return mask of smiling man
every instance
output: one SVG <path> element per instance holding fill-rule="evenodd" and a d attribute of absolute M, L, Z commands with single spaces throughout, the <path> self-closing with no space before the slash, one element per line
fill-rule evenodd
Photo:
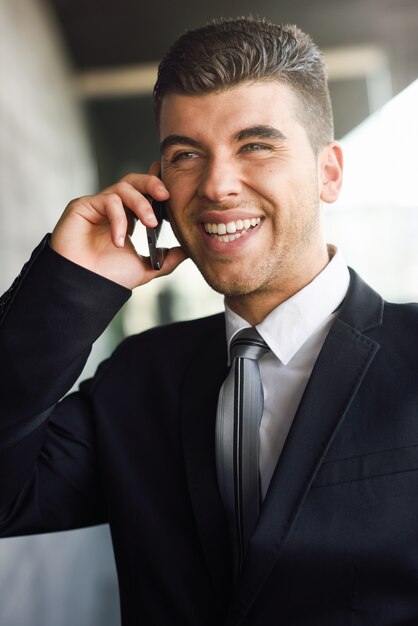
<path fill-rule="evenodd" d="M 334 142 L 328 142 L 317 151 L 312 146 L 306 129 L 297 116 L 297 101 L 291 87 L 268 79 L 255 83 L 245 82 L 214 93 L 197 95 L 170 93 L 164 98 L 160 113 L 160 129 L 162 140 L 162 175 L 170 194 L 169 206 L 172 225 L 184 249 L 192 258 L 209 284 L 218 291 L 226 295 L 228 304 L 252 324 L 260 322 L 272 309 L 311 281 L 327 264 L 329 259 L 321 228 L 320 199 L 331 202 L 337 198 L 341 176 L 341 150 Z"/>
<path fill-rule="evenodd" d="M 245 18 L 219 21 L 181 36 L 162 60 L 154 93 L 155 113 L 161 140 L 161 160 L 145 174 L 132 174 L 97 195 L 79 198 L 69 203 L 51 236 L 44 239 L 0 304 L 1 386 L 0 528 L 2 536 L 67 529 L 105 522 L 110 523 L 119 578 L 123 625 L 334 626 L 391 626 L 418 623 L 418 385 L 418 306 L 385 304 L 344 262 L 341 252 L 324 241 L 321 206 L 337 199 L 342 179 L 342 153 L 333 139 L 332 116 L 323 60 L 312 40 L 297 28 Z M 189 255 L 212 287 L 225 295 L 225 314 L 159 328 L 127 339 L 80 390 L 61 399 L 75 382 L 93 343 L 136 287 L 172 271 Z M 181 246 L 169 250 L 161 270 L 153 270 L 149 260 L 138 256 L 130 239 L 135 219 L 148 229 L 157 226 L 150 198 L 162 204 Z"/>

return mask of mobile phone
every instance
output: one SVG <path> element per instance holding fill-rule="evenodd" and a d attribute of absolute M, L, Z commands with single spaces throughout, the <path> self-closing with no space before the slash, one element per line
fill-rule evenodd
<path fill-rule="evenodd" d="M 152 207 L 158 222 L 157 226 L 154 228 L 146 228 L 147 239 L 151 264 L 153 269 L 160 270 L 163 266 L 166 250 L 163 248 L 158 247 L 158 239 L 165 214 L 164 204 L 165 203 L 150 199 Z"/>

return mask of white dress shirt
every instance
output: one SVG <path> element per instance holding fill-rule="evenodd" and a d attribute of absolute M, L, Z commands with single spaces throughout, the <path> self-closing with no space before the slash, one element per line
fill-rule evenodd
<path fill-rule="evenodd" d="M 259 364 L 264 393 L 264 408 L 260 428 L 260 472 L 262 497 L 265 497 L 270 481 L 307 383 L 317 358 L 336 315 L 336 311 L 341 304 L 347 292 L 350 279 L 348 269 L 341 253 L 333 246 L 328 246 L 331 260 L 321 273 L 310 283 L 301 290 L 275 308 L 256 328 L 271 350 L 259 360 Z M 250 325 L 226 305 L 226 330 L 228 349 L 233 336 L 240 330 Z"/>

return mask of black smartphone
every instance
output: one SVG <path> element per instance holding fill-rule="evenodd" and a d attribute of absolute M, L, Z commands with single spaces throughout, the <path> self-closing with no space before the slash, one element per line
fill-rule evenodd
<path fill-rule="evenodd" d="M 150 199 L 152 207 L 157 219 L 158 223 L 155 228 L 146 228 L 147 237 L 150 259 L 152 268 L 159 271 L 163 266 L 166 250 L 158 247 L 158 239 L 165 214 L 164 204 L 165 203 Z"/>

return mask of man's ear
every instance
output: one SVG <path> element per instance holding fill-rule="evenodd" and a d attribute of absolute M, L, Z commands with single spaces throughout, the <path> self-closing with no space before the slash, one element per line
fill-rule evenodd
<path fill-rule="evenodd" d="M 160 177 L 161 173 L 161 162 L 159 161 L 155 161 L 151 163 L 151 164 L 148 171 L 148 174 L 153 175 Z"/>
<path fill-rule="evenodd" d="M 332 203 L 336 201 L 339 195 L 342 186 L 343 166 L 343 155 L 341 146 L 335 142 L 328 142 L 321 150 L 319 157 L 320 195 L 321 200 L 327 203 Z"/>

